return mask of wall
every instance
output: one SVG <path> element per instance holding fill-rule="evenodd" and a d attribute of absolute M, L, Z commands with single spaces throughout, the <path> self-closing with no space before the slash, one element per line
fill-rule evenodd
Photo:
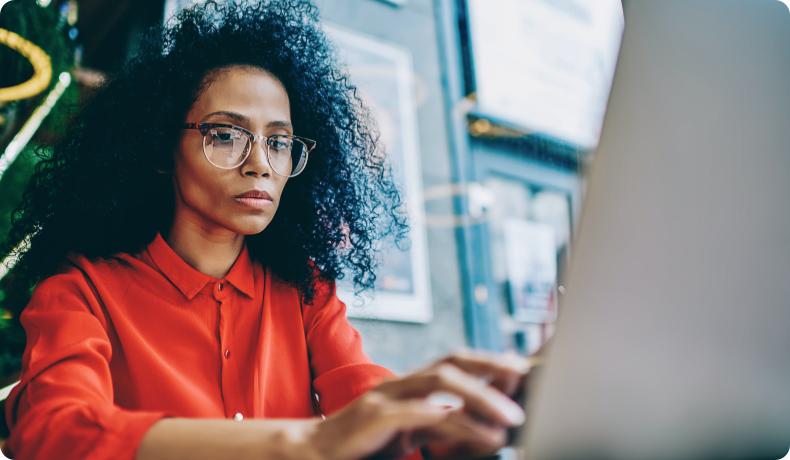
<path fill-rule="evenodd" d="M 414 71 L 421 87 L 425 92 L 417 109 L 417 115 L 424 189 L 451 182 L 451 154 L 449 148 L 443 90 L 442 73 L 433 0 L 409 0 L 405 5 L 396 7 L 378 0 L 316 0 L 323 20 L 366 35 L 407 48 L 412 54 Z M 466 344 L 460 273 L 455 233 L 452 228 L 438 228 L 428 226 L 428 245 L 434 318 L 428 325 L 352 319 L 352 323 L 363 335 L 365 350 L 374 361 L 399 373 L 410 370 Z M 436 213 L 452 213 L 452 204 L 449 197 L 443 200 L 431 200 L 429 211 Z"/>

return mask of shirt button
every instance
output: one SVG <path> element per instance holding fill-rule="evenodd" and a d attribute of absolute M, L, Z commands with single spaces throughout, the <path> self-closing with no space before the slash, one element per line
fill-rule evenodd
<path fill-rule="evenodd" d="M 221 284 L 218 284 L 218 290 L 221 291 L 222 291 L 223 287 L 223 284 L 219 283 Z"/>
<path fill-rule="evenodd" d="M 229 349 L 228 351 L 227 349 L 224 354 L 225 358 L 228 359 L 229 359 L 230 353 Z"/>
<path fill-rule="evenodd" d="M 236 413 L 234 417 L 234 420 L 237 421 L 242 421 L 243 419 L 243 415 L 240 413 Z"/>

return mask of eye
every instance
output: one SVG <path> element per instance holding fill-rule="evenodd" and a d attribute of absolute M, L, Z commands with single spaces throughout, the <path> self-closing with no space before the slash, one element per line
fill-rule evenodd
<path fill-rule="evenodd" d="M 212 137 L 221 141 L 227 141 L 235 139 L 240 139 L 242 134 L 240 131 L 230 128 L 220 128 L 218 129 L 211 129 L 210 133 Z"/>
<path fill-rule="evenodd" d="M 286 149 L 290 148 L 291 141 L 288 139 L 284 139 L 276 138 L 270 140 L 270 145 L 272 148 L 280 150 L 281 149 Z"/>

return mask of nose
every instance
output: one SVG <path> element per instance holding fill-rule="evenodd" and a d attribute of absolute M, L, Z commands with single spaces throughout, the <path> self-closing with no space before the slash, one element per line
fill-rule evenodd
<path fill-rule="evenodd" d="M 270 177 L 272 172 L 266 153 L 267 146 L 265 137 L 258 137 L 250 146 L 251 150 L 246 160 L 241 166 L 240 170 L 243 175 L 250 176 Z"/>

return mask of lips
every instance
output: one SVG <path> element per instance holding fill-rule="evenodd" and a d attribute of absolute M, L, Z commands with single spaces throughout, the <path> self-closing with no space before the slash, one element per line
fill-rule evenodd
<path fill-rule="evenodd" d="M 254 198 L 265 199 L 271 201 L 273 201 L 269 193 L 265 191 L 257 190 L 252 190 L 236 196 L 235 198 Z"/>
<path fill-rule="evenodd" d="M 252 190 L 236 196 L 233 199 L 240 204 L 254 208 L 264 208 L 270 206 L 273 201 L 270 194 L 268 192 L 259 190 Z"/>

